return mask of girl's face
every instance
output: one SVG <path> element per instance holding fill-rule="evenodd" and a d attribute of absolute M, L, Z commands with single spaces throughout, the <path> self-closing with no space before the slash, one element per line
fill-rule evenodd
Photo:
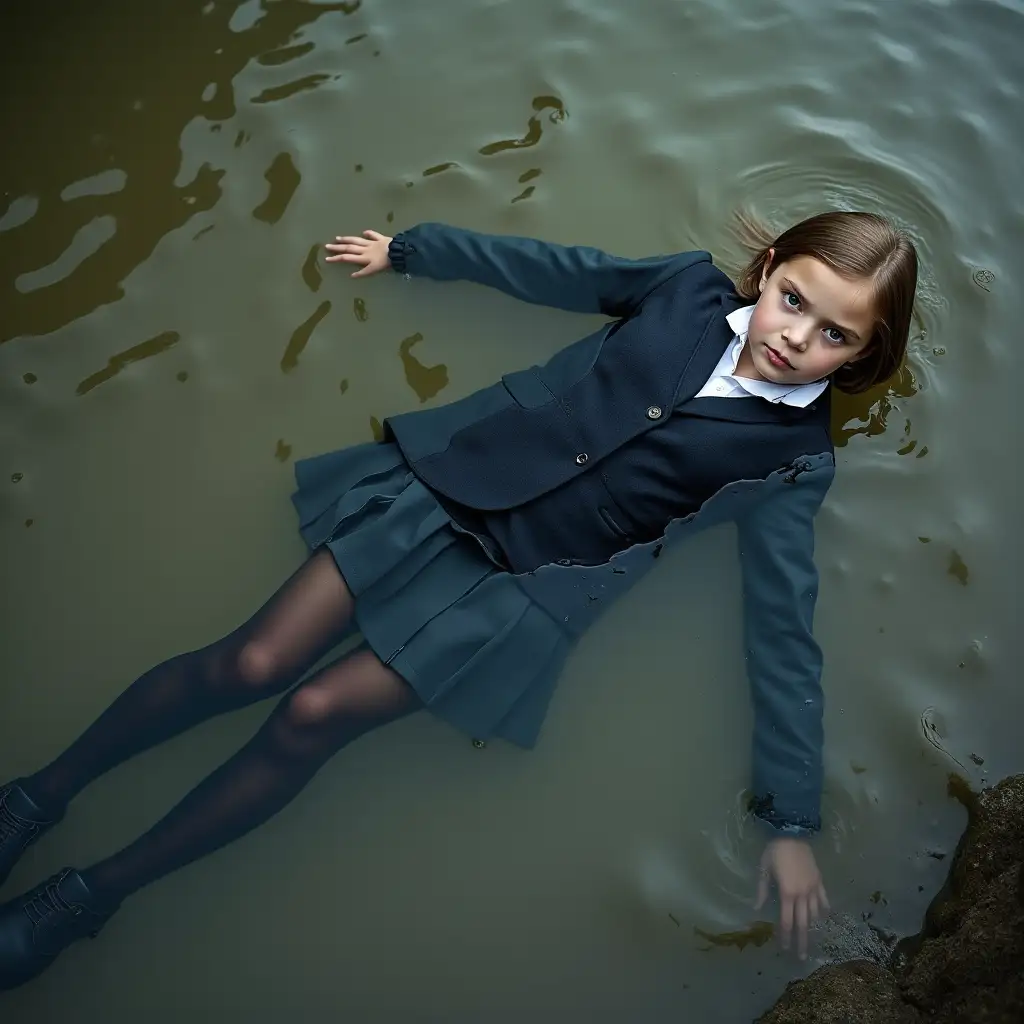
<path fill-rule="evenodd" d="M 760 296 L 750 321 L 747 345 L 740 363 L 764 380 L 781 384 L 804 384 L 827 377 L 846 363 L 852 363 L 865 355 L 874 331 L 876 317 L 869 282 L 843 278 L 825 264 L 811 257 L 797 257 L 773 269 L 774 250 L 770 250 L 769 260 L 760 283 Z"/>

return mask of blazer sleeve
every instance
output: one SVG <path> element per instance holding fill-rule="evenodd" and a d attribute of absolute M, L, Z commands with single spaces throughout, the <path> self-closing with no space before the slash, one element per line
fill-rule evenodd
<path fill-rule="evenodd" d="M 822 653 L 811 632 L 819 578 L 814 561 L 814 519 L 835 473 L 832 463 L 802 473 L 798 467 L 783 476 L 775 489 L 753 507 L 737 525 L 744 597 L 744 641 L 754 713 L 752 765 L 752 810 L 779 833 L 809 834 L 821 829 L 820 806 L 823 777 L 823 693 L 821 685 Z"/>
<path fill-rule="evenodd" d="M 490 286 L 525 301 L 576 312 L 601 313 L 617 318 L 632 315 L 646 295 L 680 271 L 711 258 L 707 252 L 699 251 L 636 259 L 616 257 L 594 248 L 580 246 L 568 247 L 531 238 L 484 234 L 435 223 L 424 223 L 396 235 L 388 248 L 392 268 L 400 273 L 442 280 L 464 280 Z"/>

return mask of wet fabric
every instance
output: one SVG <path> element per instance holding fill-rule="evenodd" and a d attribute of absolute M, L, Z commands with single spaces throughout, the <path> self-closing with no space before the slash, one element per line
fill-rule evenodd
<path fill-rule="evenodd" d="M 311 550 L 327 545 L 355 599 L 355 624 L 373 651 L 411 685 L 429 710 L 474 738 L 500 737 L 527 748 L 535 743 L 572 640 L 570 634 L 527 595 L 487 541 L 456 523 L 430 490 L 414 476 L 396 444 L 367 443 L 303 460 L 296 464 L 297 489 L 293 496 L 303 538 Z"/>

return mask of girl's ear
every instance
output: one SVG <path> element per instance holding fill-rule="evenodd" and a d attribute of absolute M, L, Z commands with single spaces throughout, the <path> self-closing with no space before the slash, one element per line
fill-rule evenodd
<path fill-rule="evenodd" d="M 771 268 L 775 253 L 774 247 L 770 247 L 768 250 L 764 260 L 761 276 L 758 287 L 759 293 L 763 293 L 764 288 L 770 275 Z"/>

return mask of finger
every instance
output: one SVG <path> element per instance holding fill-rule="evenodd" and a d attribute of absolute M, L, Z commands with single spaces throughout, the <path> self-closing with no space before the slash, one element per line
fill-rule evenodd
<path fill-rule="evenodd" d="M 820 907 L 820 903 L 817 892 L 812 892 L 808 898 L 809 918 L 811 922 L 816 922 L 820 920 L 821 916 Z"/>
<path fill-rule="evenodd" d="M 325 257 L 325 262 L 340 262 L 357 263 L 365 265 L 369 262 L 368 257 L 360 254 L 340 253 L 335 255 Z"/>
<path fill-rule="evenodd" d="M 368 250 L 367 243 L 359 244 L 348 242 L 325 243 L 325 248 L 331 251 L 340 252 L 366 253 Z"/>
<path fill-rule="evenodd" d="M 372 229 L 367 229 L 362 233 L 365 237 L 374 241 L 382 240 L 386 236 Z"/>
<path fill-rule="evenodd" d="M 808 902 L 807 898 L 802 896 L 797 899 L 795 910 L 797 937 L 798 955 L 801 960 L 806 959 L 807 955 L 808 920 Z"/>
<path fill-rule="evenodd" d="M 818 897 L 822 906 L 827 914 L 831 909 L 823 883 L 818 885 Z"/>
<path fill-rule="evenodd" d="M 371 266 L 367 266 L 362 269 L 354 272 L 350 276 L 353 278 L 358 278 L 371 275 L 371 274 L 375 273 L 375 269 Z"/>
<path fill-rule="evenodd" d="M 369 244 L 366 239 L 358 236 L 336 236 L 335 240 L 333 244 L 340 245 L 353 246 L 360 249 L 366 248 Z"/>
<path fill-rule="evenodd" d="M 767 873 L 762 871 L 759 877 L 757 889 L 757 894 L 754 909 L 760 910 L 769 896 L 769 881 Z"/>
<path fill-rule="evenodd" d="M 794 902 L 793 897 L 789 895 L 785 895 L 782 900 L 782 904 L 780 912 L 780 936 L 782 948 L 788 950 L 790 947 L 793 923 L 794 907 Z"/>

